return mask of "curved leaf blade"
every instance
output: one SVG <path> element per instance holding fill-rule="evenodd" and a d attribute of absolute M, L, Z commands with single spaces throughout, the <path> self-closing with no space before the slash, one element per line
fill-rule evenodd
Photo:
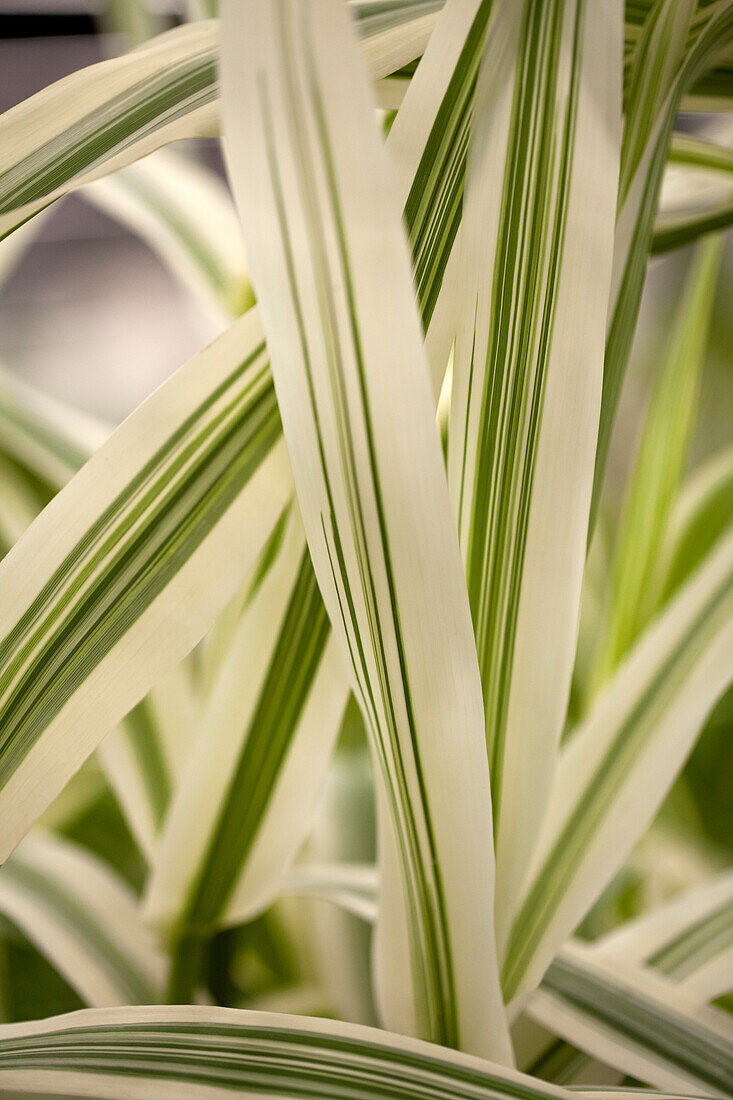
<path fill-rule="evenodd" d="M 622 863 L 654 815 L 694 743 L 708 713 L 733 676 L 730 655 L 733 639 L 733 531 L 729 531 L 669 605 L 643 634 L 563 752 L 541 837 L 523 892 L 523 901 L 514 925 L 503 976 L 506 998 L 514 998 L 537 983 L 554 955 Z"/>
<path fill-rule="evenodd" d="M 81 1011 L 43 1021 L 0 1026 L 0 1087 L 48 1090 L 60 1095 L 125 1096 L 132 1100 L 179 1096 L 183 1087 L 187 1097 L 277 1097 L 309 1096 L 332 1100 L 369 1100 L 376 1095 L 401 1100 L 570 1100 L 572 1093 L 487 1062 L 430 1044 L 367 1027 L 311 1018 L 219 1008 L 168 1007 Z"/>
<path fill-rule="evenodd" d="M 156 1003 L 161 997 L 166 965 L 150 931 L 141 922 L 136 897 L 111 869 L 78 845 L 39 831 L 29 834 L 0 872 L 0 912 L 14 922 L 90 1006 L 99 1007 L 137 1003 Z"/>
<path fill-rule="evenodd" d="M 251 312 L 169 380 L 111 436 L 62 492 L 49 505 L 1 564 L 0 714 L 2 718 L 0 750 L 0 852 L 3 859 L 106 732 L 149 690 L 157 678 L 195 645 L 241 580 L 290 495 L 290 473 L 279 439 L 280 423 L 269 379 L 257 314 Z"/>

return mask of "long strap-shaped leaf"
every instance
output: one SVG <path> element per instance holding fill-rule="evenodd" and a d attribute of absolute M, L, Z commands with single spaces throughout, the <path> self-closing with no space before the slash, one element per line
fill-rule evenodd
<path fill-rule="evenodd" d="M 620 661 L 656 609 L 651 581 L 682 474 L 695 418 L 698 391 L 707 348 L 709 327 L 722 253 L 722 239 L 718 236 L 702 243 L 691 268 L 650 402 L 628 484 L 614 548 L 607 618 L 595 675 L 599 685 Z"/>
<path fill-rule="evenodd" d="M 716 876 L 713 880 L 691 890 L 612 932 L 594 946 L 598 954 L 610 962 L 617 958 L 629 964 L 642 963 L 668 976 L 683 986 L 687 995 L 697 997 L 701 1004 L 712 1000 L 733 988 L 733 871 Z"/>
<path fill-rule="evenodd" d="M 653 8 L 637 48 L 636 73 L 632 83 L 624 136 L 611 311 L 605 356 L 602 405 L 595 476 L 593 510 L 597 511 L 613 423 L 636 324 L 657 203 L 673 125 L 684 94 L 733 38 L 733 3 L 723 0 L 702 8 L 688 41 L 689 26 L 695 6 L 692 0 L 666 0 Z"/>
<path fill-rule="evenodd" d="M 172 1008 L 87 1010 L 32 1023 L 0 1026 L 0 1088 L 39 1090 L 65 1095 L 155 1100 L 185 1096 L 189 1100 L 213 1097 L 310 1097 L 329 1100 L 473 1100 L 570 1100 L 570 1092 L 454 1051 L 371 1028 L 303 1017 L 218 1008 Z"/>
<path fill-rule="evenodd" d="M 719 876 L 628 922 L 593 944 L 591 961 L 597 959 L 611 966 L 634 967 L 649 967 L 674 981 L 673 1002 L 676 997 L 676 990 L 682 986 L 687 1011 L 696 1010 L 729 990 L 733 984 L 733 875 L 729 873 Z M 528 1071 L 559 1083 L 593 1079 L 593 1058 L 578 1048 L 585 1046 L 592 1052 L 598 1052 L 596 1032 L 591 1024 L 582 1031 L 559 1029 L 572 1038 L 572 1044 L 557 1038 L 534 1057 Z M 554 962 L 541 988 L 553 991 Z M 549 1029 L 553 1031 L 553 1011 L 547 1010 L 544 1017 Z M 582 1041 L 585 1035 L 591 1036 L 586 1044 Z M 642 1037 L 637 1029 L 636 1036 L 641 1041 Z"/>
<path fill-rule="evenodd" d="M 104 744 L 103 755 L 110 767 L 116 789 L 144 851 L 151 853 L 154 837 L 170 792 L 163 747 L 153 735 L 152 715 L 146 702 L 126 718 L 124 734 L 113 733 Z M 443 98 L 450 96 L 456 88 L 450 74 L 443 71 L 440 44 L 453 30 L 447 19 L 451 12 L 447 9 L 436 32 L 436 45 L 439 50 L 426 59 L 432 89 L 441 89 Z M 435 212 L 435 220 L 423 219 L 415 241 L 416 248 L 433 234 L 439 237 L 443 234 L 447 215 L 446 211 L 439 205 Z M 249 767 L 260 764 L 257 755 L 247 754 L 248 768 L 238 766 L 236 773 L 237 783 L 230 788 L 230 796 L 235 802 L 241 798 L 236 789 L 247 790 L 251 787 Z M 268 738 L 267 729 L 262 727 L 259 734 L 261 744 L 268 744 L 281 767 L 298 740 L 291 737 L 287 749 L 283 746 L 280 738 Z M 293 597 L 288 618 L 283 624 L 283 630 L 288 636 L 287 646 L 292 647 L 293 631 L 303 632 L 303 620 L 298 600 Z M 171 224 L 169 217 L 164 225 L 170 235 L 179 239 L 182 247 L 187 248 L 190 244 L 186 227 L 190 222 Z M 441 273 L 438 267 L 434 267 L 432 277 L 425 282 L 423 294 L 423 315 L 433 294 Z M 268 365 L 263 373 L 261 394 L 258 399 L 264 403 L 274 399 Z M 293 595 L 299 599 L 316 588 L 311 574 L 309 579 L 301 578 Z M 277 818 L 267 814 L 268 803 L 262 803 L 262 822 L 277 826 Z M 276 882 L 280 874 L 280 867 L 273 859 L 270 863 L 271 880 Z M 191 859 L 192 850 L 184 846 L 176 855 L 178 861 Z M 219 860 L 217 845 L 206 847 L 207 858 Z M 452 144 L 441 146 L 441 155 L 447 159 L 452 155 Z M 309 685 L 303 682 L 301 699 L 305 711 Z M 210 271 L 199 263 L 201 278 L 210 279 Z M 247 898 L 238 890 L 238 907 L 246 906 Z M 258 710 L 258 716 L 266 712 L 275 723 L 278 717 L 266 707 L 264 712 Z M 150 205 L 145 196 L 140 196 L 140 206 L 149 210 Z M 316 762 L 312 754 L 309 759 L 309 769 L 312 773 Z M 165 848 L 170 857 L 174 858 L 170 840 Z M 418 155 L 414 163 L 416 172 L 423 159 Z M 263 685 L 277 683 L 277 679 L 267 677 Z M 221 288 L 212 283 L 211 290 L 215 296 Z M 424 121 L 421 112 L 412 111 L 420 122 Z M 291 832 L 291 845 L 297 842 L 296 832 Z M 306 572 L 311 568 L 307 558 L 303 563 Z M 455 63 L 459 64 L 464 55 L 460 51 Z M 184 799 L 185 787 L 180 787 L 180 798 Z M 202 727 L 201 734 L 206 741 L 206 728 Z M 399 160 L 402 155 L 397 149 L 394 156 Z M 228 911 L 231 918 L 240 909 Z M 219 769 L 220 783 L 226 779 Z M 208 756 L 209 763 L 213 766 L 214 757 Z M 218 839 L 226 840 L 226 836 L 217 834 Z M 231 846 L 227 851 L 227 858 L 231 857 Z M 407 141 L 407 145 L 412 149 L 414 143 Z M 195 249 L 195 260 L 201 250 Z M 454 186 L 459 186 L 461 173 Z M 277 790 L 277 784 L 273 783 L 272 791 Z M 279 647 L 274 647 L 274 653 L 280 652 Z M 314 780 L 314 792 L 318 785 Z M 244 848 L 240 853 L 244 860 Z M 75 457 L 79 448 L 74 448 Z M 63 477 L 54 486 L 63 482 Z M 406 106 L 411 102 L 408 96 Z M 274 835 L 279 835 L 276 827 Z"/>
<path fill-rule="evenodd" d="M 188 962 L 199 933 L 186 937 L 186 931 L 242 919 L 264 903 L 279 881 L 282 865 L 294 854 L 311 814 L 309 809 L 337 730 L 344 689 L 327 669 L 333 662 L 323 632 L 330 630 L 307 556 L 293 579 L 284 617 L 275 614 L 267 623 L 249 607 L 236 630 L 235 649 L 247 652 L 256 644 L 260 657 L 271 648 L 271 663 L 261 667 L 259 676 L 244 680 L 235 673 L 239 662 L 230 657 L 214 692 L 215 697 L 199 724 L 198 746 L 183 781 L 179 784 L 148 892 L 148 912 L 154 921 L 177 926 L 183 960 Z M 436 202 L 422 168 L 426 161 L 452 181 L 449 195 L 460 196 L 465 162 L 464 97 L 471 93 L 489 5 L 455 0 L 446 7 L 421 67 L 432 97 L 426 111 L 419 82 L 411 89 L 387 143 L 403 181 L 415 257 L 423 255 L 426 244 L 451 232 L 454 201 Z M 283 711 L 270 703 L 280 690 L 284 657 L 301 649 L 313 658 L 300 666 L 297 692 L 292 692 L 293 707 Z M 420 297 L 425 325 L 442 276 L 442 266 L 437 262 L 426 269 Z M 247 821 L 246 840 L 233 845 L 231 833 L 244 812 Z M 311 783 L 298 782 L 295 803 L 289 779 L 305 768 Z M 191 805 L 198 805 L 196 838 L 190 837 Z M 420 156 L 422 144 L 438 141 L 437 152 Z M 269 785 L 256 778 L 252 769 L 264 769 L 271 779 Z M 293 828 L 295 804 L 301 807 L 299 827 Z M 326 679 L 331 681 L 332 703 L 324 696 Z M 249 795 L 254 784 L 263 797 L 253 801 Z M 433 110 L 441 122 L 430 126 L 429 110 Z M 310 643 L 313 632 L 322 638 L 315 650 Z M 459 162 L 454 172 L 447 169 L 456 156 Z M 215 877 L 217 890 L 204 887 Z M 276 804 L 284 807 L 284 813 L 274 813 Z M 316 722 L 317 737 L 309 728 Z"/>
<path fill-rule="evenodd" d="M 410 92 L 399 111 L 389 135 L 389 148 L 395 164 L 399 202 L 403 203 L 413 255 L 414 276 L 422 311 L 424 329 L 428 331 L 461 218 L 469 130 L 474 109 L 477 76 L 494 0 L 448 0 L 438 24 L 410 86 Z"/>
<path fill-rule="evenodd" d="M 543 831 L 524 890 L 524 899 L 514 924 L 502 978 L 508 1000 L 537 983 L 553 956 L 621 864 L 654 815 L 691 748 L 709 710 L 729 682 L 733 671 L 729 655 L 733 646 L 733 531 L 729 531 L 669 606 L 641 638 L 562 754 Z"/>
<path fill-rule="evenodd" d="M 653 587 L 660 605 L 669 598 L 701 563 L 714 545 L 733 523 L 733 446 L 729 446 L 714 455 L 690 476 L 680 495 L 670 520 L 668 534 L 662 547 Z"/>
<path fill-rule="evenodd" d="M 621 122 L 622 32 L 620 5 L 616 2 L 499 0 L 480 75 L 462 229 L 462 313 L 456 344 L 449 444 L 449 479 L 458 521 L 482 676 L 497 855 L 497 918 L 500 949 L 541 817 L 564 718 L 574 655 L 602 379 L 606 308 L 610 285 Z"/>
<path fill-rule="evenodd" d="M 491 933 L 493 895 L 488 771 L 480 739 L 482 720 L 480 685 L 456 538 L 451 515 L 398 202 L 343 8 L 337 0 L 313 0 L 296 6 L 286 0 L 263 7 L 250 3 L 226 7 L 223 64 L 225 121 L 233 176 L 257 293 L 262 304 L 279 401 L 313 562 L 332 624 L 348 658 L 372 735 L 388 817 L 383 822 L 386 842 L 394 845 L 397 874 L 384 889 L 379 958 L 381 994 L 386 1022 L 468 1049 L 509 1056 Z"/>
<path fill-rule="evenodd" d="M 188 24 L 162 35 L 129 54 L 83 69 L 52 85 L 0 116 L 0 238 L 64 193 L 129 164 L 167 143 L 183 138 L 214 135 L 219 133 L 219 96 L 218 81 L 219 27 L 216 19 Z M 378 80 L 420 56 L 432 31 L 440 5 L 432 0 L 397 0 L 375 18 L 368 4 L 355 5 L 355 17 L 364 16 L 364 50 L 373 80 Z"/>
<path fill-rule="evenodd" d="M 733 1026 L 723 1013 L 695 1011 L 696 1004 L 669 982 L 652 975 L 616 964 L 610 966 L 598 960 L 591 948 L 574 945 L 565 947 L 546 973 L 541 988 L 530 1001 L 529 1011 L 533 1018 L 608 1064 L 659 1088 L 685 1090 L 700 1096 L 729 1096 L 733 1087 Z"/>
<path fill-rule="evenodd" d="M 733 152 L 722 145 L 675 134 L 670 145 L 670 154 L 659 200 L 659 211 L 655 219 L 651 252 L 661 253 L 687 244 L 703 234 L 730 226 L 733 222 Z"/>
<path fill-rule="evenodd" d="M 29 834 L 0 872 L 0 911 L 22 931 L 90 1006 L 97 1007 L 135 1003 L 155 1003 L 161 999 L 165 968 L 164 959 L 155 946 L 153 935 L 141 922 L 136 900 L 127 886 L 106 865 L 79 846 L 40 831 Z"/>
<path fill-rule="evenodd" d="M 334 672 L 330 626 L 307 554 L 292 572 L 288 597 L 283 593 L 278 611 L 265 622 L 254 606 L 233 607 L 211 653 L 215 667 L 223 639 L 244 655 L 256 648 L 258 673 L 242 679 L 236 667 L 254 667 L 248 658 L 228 657 L 212 690 L 212 699 L 200 722 L 192 761 L 177 790 L 148 891 L 149 915 L 157 922 L 176 926 L 184 956 L 189 956 L 198 932 L 186 942 L 186 931 L 239 920 L 266 902 L 306 831 L 337 729 L 346 687 Z M 386 144 L 398 172 L 416 266 L 434 244 L 450 237 L 465 168 L 465 98 L 471 96 L 489 8 L 488 0 L 450 0 L 442 14 L 419 70 Z M 419 296 L 424 327 L 441 284 L 443 270 L 438 258 L 424 267 Z M 299 653 L 302 657 L 286 709 L 276 705 L 284 672 Z M 451 182 L 446 192 L 434 192 L 435 173 Z M 196 837 L 189 836 L 192 805 L 198 806 Z M 273 544 L 269 551 L 276 558 L 280 549 Z M 425 87 L 430 91 L 429 103 L 423 102 Z M 236 827 L 240 842 L 231 842 Z M 270 778 L 261 781 L 259 769 Z"/>
<path fill-rule="evenodd" d="M 36 817 L 102 737 L 200 638 L 243 578 L 290 495 L 290 475 L 279 438 L 280 427 L 257 314 L 251 311 L 212 345 L 186 365 L 121 426 L 49 506 L 0 565 L 0 619 L 4 634 L 0 646 L 0 857 L 5 858 Z"/>
<path fill-rule="evenodd" d="M 328 621 L 310 563 L 297 509 L 293 506 L 280 550 L 252 595 L 200 721 L 201 727 L 168 818 L 155 863 L 156 871 L 147 891 L 147 914 L 156 923 L 177 923 L 182 929 L 213 930 L 220 924 L 241 922 L 271 901 L 282 869 L 292 859 L 306 834 L 348 695 L 348 684 L 330 636 Z"/>
<path fill-rule="evenodd" d="M 105 739 L 100 747 L 100 758 L 109 781 L 143 853 L 151 858 L 155 839 L 192 733 L 194 706 L 191 678 L 185 667 L 178 665 L 157 682 L 149 693 Z M 54 401 L 9 376 L 2 376 L 0 383 L 0 478 L 3 484 L 0 499 L 0 525 L 7 532 L 8 503 L 13 504 L 13 494 L 20 499 L 23 514 L 17 513 L 18 528 L 6 547 L 8 551 L 44 507 L 110 434 L 105 426 L 89 421 L 74 409 Z"/>

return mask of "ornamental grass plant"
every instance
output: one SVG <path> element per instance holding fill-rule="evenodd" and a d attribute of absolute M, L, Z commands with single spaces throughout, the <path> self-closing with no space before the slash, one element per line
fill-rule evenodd
<path fill-rule="evenodd" d="M 733 438 L 697 459 L 712 344 L 721 378 L 732 359 L 714 324 L 714 303 L 731 289 L 722 251 L 733 212 L 733 0 L 227 0 L 190 6 L 174 28 L 158 32 L 143 3 L 115 7 L 141 33 L 137 48 L 71 74 L 0 116 L 0 274 L 10 272 L 52 206 L 74 191 L 137 234 L 214 319 L 219 334 L 113 430 L 31 387 L 8 363 L 0 381 L 0 978 L 0 1089 L 42 1095 L 111 1097 L 550 1098 L 733 1096 L 733 873 L 726 868 L 733 664 Z M 683 275 L 653 348 L 624 463 L 611 464 L 646 277 L 659 256 L 676 252 Z M 184 140 L 204 137 L 221 143 L 227 183 Z"/>

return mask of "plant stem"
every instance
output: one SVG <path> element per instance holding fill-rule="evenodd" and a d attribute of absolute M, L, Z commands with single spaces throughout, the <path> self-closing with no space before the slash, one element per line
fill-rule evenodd
<path fill-rule="evenodd" d="M 208 944 L 208 938 L 205 933 L 188 931 L 184 931 L 174 940 L 166 994 L 166 1004 L 193 1004 L 196 1000 L 196 992 L 202 975 L 204 958 Z"/>

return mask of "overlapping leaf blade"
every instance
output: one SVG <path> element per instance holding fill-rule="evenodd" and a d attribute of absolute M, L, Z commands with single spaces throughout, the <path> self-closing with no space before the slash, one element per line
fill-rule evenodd
<path fill-rule="evenodd" d="M 0 875 L 0 911 L 27 935 L 90 1007 L 99 1007 L 132 1003 L 155 1003 L 162 998 L 165 969 L 164 958 L 156 947 L 153 935 L 142 923 L 133 893 L 108 866 L 79 846 L 55 836 L 38 831 L 30 834 L 6 863 Z"/>
<path fill-rule="evenodd" d="M 592 516 L 597 513 L 613 424 L 636 325 L 656 209 L 674 121 L 685 93 L 708 71 L 733 38 L 733 5 L 726 1 L 703 6 L 693 19 L 695 4 L 668 0 L 653 7 L 635 51 L 637 77 L 632 77 L 624 134 L 611 306 L 605 358 L 602 401 L 596 465 Z"/>
<path fill-rule="evenodd" d="M 155 840 L 192 733 L 195 707 L 189 670 L 180 665 L 170 670 L 100 745 L 100 757 L 107 776 L 142 852 L 151 859 Z M 54 401 L 9 375 L 3 375 L 0 391 L 0 449 L 8 466 L 3 473 L 1 514 L 6 517 L 16 495 L 21 497 L 22 515 L 16 511 L 16 530 L 9 530 L 7 522 L 2 525 L 8 533 L 8 550 L 59 490 L 109 435 L 109 429 L 66 405 Z"/>
<path fill-rule="evenodd" d="M 219 98 L 218 79 L 219 25 L 215 19 L 186 24 L 157 37 L 130 53 L 81 70 L 47 88 L 0 116 L 0 146 L 3 168 L 0 174 L 0 238 L 65 193 L 118 169 L 177 139 L 219 134 Z M 439 5 L 429 0 L 418 3 L 401 0 L 376 14 L 369 4 L 355 5 L 355 16 L 364 16 L 364 50 L 373 79 L 379 80 L 421 55 L 435 22 Z"/>
<path fill-rule="evenodd" d="M 508 1058 L 491 938 L 491 836 L 488 777 L 483 750 L 475 736 L 483 721 L 475 654 L 444 476 L 399 210 L 362 75 L 355 64 L 345 13 L 336 1 L 228 8 L 223 60 L 225 116 L 233 177 L 255 284 L 265 320 L 280 404 L 311 554 L 329 615 L 352 670 L 374 742 L 382 789 L 382 839 L 387 851 L 379 951 L 381 998 L 386 1020 L 468 1049 L 495 1051 Z M 468 850 L 462 839 L 468 829 L 474 839 Z"/>
<path fill-rule="evenodd" d="M 177 928 L 180 935 L 197 922 L 189 906 L 194 896 L 205 897 L 208 928 L 242 919 L 267 900 L 305 832 L 338 727 L 345 688 L 328 668 L 334 663 L 325 634 L 315 660 L 302 660 L 292 709 L 273 708 L 266 699 L 280 691 L 281 667 L 274 657 L 299 649 L 313 657 L 312 637 L 331 631 L 307 555 L 290 584 L 284 619 L 278 611 L 268 622 L 237 600 L 219 629 L 206 658 L 206 681 L 213 698 L 199 725 L 195 758 L 179 788 L 148 892 L 150 918 Z M 428 50 L 386 143 L 399 179 L 416 262 L 432 244 L 450 234 L 456 201 L 460 202 L 465 165 L 464 98 L 472 90 L 489 4 L 451 0 L 441 17 Z M 432 304 L 441 293 L 442 265 L 437 261 L 426 266 L 419 293 L 423 324 L 427 327 Z M 233 807 L 259 808 L 260 818 L 251 817 L 247 840 L 232 845 L 229 829 L 218 828 L 224 802 L 238 821 L 241 815 Z M 236 667 L 252 667 L 250 660 L 224 656 L 229 645 L 247 653 L 254 645 L 260 655 L 270 647 L 274 660 L 253 679 L 236 675 Z M 437 201 L 423 167 L 427 161 L 450 181 L 447 201 Z M 265 791 L 255 767 L 273 777 L 269 800 L 251 800 L 250 790 Z M 223 866 L 229 893 L 202 889 Z M 288 770 L 297 777 L 300 770 L 298 796 L 283 804 Z M 196 843 L 191 839 L 190 805 L 198 806 Z M 277 790 L 284 812 L 271 812 Z M 436 138 L 440 134 L 436 152 L 421 154 Z M 333 681 L 328 700 L 323 699 L 325 679 Z M 223 754 L 230 753 L 231 773 L 222 766 Z M 310 696 L 313 692 L 324 712 L 319 715 Z M 219 754 L 210 753 L 213 740 L 220 746 Z M 309 729 L 315 719 L 319 732 Z M 280 547 L 272 546 L 274 560 Z"/>
<path fill-rule="evenodd" d="M 66 1095 L 149 1097 L 186 1096 L 194 1100 L 200 1097 L 317 1097 L 330 1100 L 369 1100 L 376 1095 L 400 1100 L 569 1100 L 571 1093 L 473 1057 L 376 1029 L 302 1017 L 217 1008 L 173 1008 L 86 1010 L 45 1021 L 0 1028 L 0 1088 L 35 1089 Z"/>
<path fill-rule="evenodd" d="M 268 375 L 263 340 L 256 314 L 250 313 L 174 376 L 128 419 L 53 501 L 1 564 L 3 641 L 0 647 L 2 730 L 2 853 L 4 857 L 101 738 L 201 637 L 248 570 L 290 494 L 290 472 L 279 442 L 280 423 Z"/>
<path fill-rule="evenodd" d="M 605 321 L 610 284 L 621 122 L 622 30 L 619 4 L 498 2 L 479 79 L 462 226 L 461 313 L 456 345 L 449 440 L 449 479 L 458 522 L 483 683 L 486 732 L 496 836 L 498 935 L 501 949 L 537 831 L 563 725 L 575 647 L 602 376 Z"/>
<path fill-rule="evenodd" d="M 271 901 L 282 872 L 306 835 L 350 689 L 329 637 L 328 623 L 310 563 L 296 506 L 284 520 L 283 542 L 263 579 L 258 579 L 211 693 L 156 856 L 156 872 L 148 887 L 147 912 L 152 921 L 205 931 L 244 920 Z"/>
<path fill-rule="evenodd" d="M 608 961 L 622 960 L 627 964 L 639 963 L 651 967 L 682 985 L 687 995 L 697 998 L 700 1004 L 711 1001 L 733 988 L 733 872 L 721 874 L 622 926 L 602 939 L 595 948 L 599 955 Z"/>
<path fill-rule="evenodd" d="M 648 973 L 634 971 L 617 963 L 611 966 L 598 960 L 592 951 L 579 945 L 568 945 L 550 966 L 540 989 L 531 1000 L 528 1011 L 537 1020 L 617 1069 L 662 1089 L 685 1090 L 698 1096 L 728 1096 L 733 1085 L 733 1029 L 724 1013 L 695 1012 L 695 1003 L 670 983 Z"/>
<path fill-rule="evenodd" d="M 684 298 L 680 303 L 646 416 L 634 464 L 627 484 L 625 500 L 617 531 L 609 597 L 608 617 L 596 677 L 599 684 L 619 662 L 655 610 L 652 580 L 683 471 L 694 422 L 722 251 L 722 238 L 714 237 L 702 243 L 689 274 Z"/>
<path fill-rule="evenodd" d="M 537 984 L 556 951 L 619 867 L 650 822 L 690 750 L 707 715 L 733 674 L 729 657 L 733 643 L 733 533 L 730 529 L 675 597 L 642 636 L 562 753 L 544 829 L 524 889 L 524 898 L 515 923 L 502 977 L 508 999 Z"/>

